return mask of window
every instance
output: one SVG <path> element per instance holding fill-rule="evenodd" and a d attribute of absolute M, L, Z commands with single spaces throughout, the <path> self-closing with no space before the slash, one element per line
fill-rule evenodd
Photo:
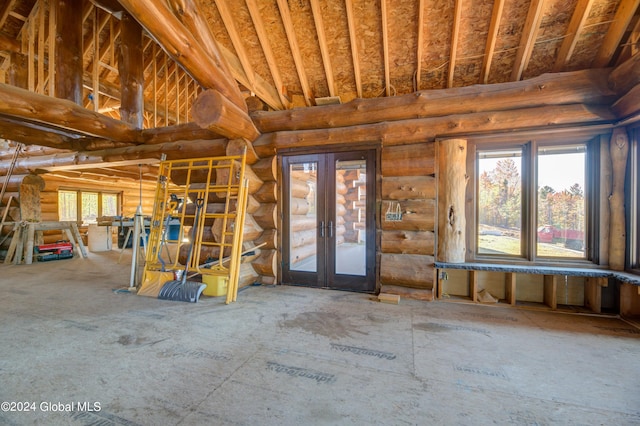
<path fill-rule="evenodd" d="M 116 216 L 119 210 L 118 207 L 119 194 L 113 193 L 106 193 L 90 191 L 70 190 L 60 190 L 58 193 L 58 199 L 59 221 L 76 221 L 84 225 L 92 223 L 96 223 L 97 218 L 101 216 Z"/>
<path fill-rule="evenodd" d="M 537 144 L 532 142 L 524 145 L 492 148 L 476 147 L 476 257 L 494 257 L 517 258 L 530 261 L 543 260 L 586 260 L 588 256 L 588 189 L 593 187 L 586 178 L 591 175 L 594 180 L 597 173 L 588 173 L 588 145 L 583 143 L 556 145 Z"/>

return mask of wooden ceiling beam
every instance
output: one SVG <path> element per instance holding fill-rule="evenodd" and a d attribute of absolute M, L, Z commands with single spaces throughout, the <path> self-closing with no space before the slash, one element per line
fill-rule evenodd
<path fill-rule="evenodd" d="M 417 38 L 416 61 L 416 75 L 414 81 L 414 91 L 420 91 L 420 86 L 422 67 L 422 59 L 424 39 L 424 0 L 419 0 L 419 6 L 417 28 L 418 35 Z"/>
<path fill-rule="evenodd" d="M 451 41 L 450 56 L 448 74 L 447 84 L 447 88 L 453 87 L 453 83 L 455 72 L 455 67 L 457 59 L 457 48 L 459 37 L 459 33 L 461 18 L 461 11 L 462 7 L 461 0 L 455 0 L 454 12 L 454 16 L 452 30 Z"/>
<path fill-rule="evenodd" d="M 222 21 L 230 38 L 245 75 L 247 78 L 249 84 L 247 87 L 253 92 L 255 92 L 255 85 L 256 87 L 254 71 L 249 57 L 238 32 L 235 25 L 234 20 L 228 8 L 225 0 L 214 0 L 214 2 L 222 19 Z"/>
<path fill-rule="evenodd" d="M 273 108 L 276 109 L 291 109 L 293 106 L 292 102 L 284 94 L 284 85 L 281 74 L 276 61 L 264 24 L 255 0 L 245 0 L 248 9 L 255 29 L 273 79 L 275 85 L 275 89 L 282 105 L 282 108 Z M 266 100 L 260 96 L 259 97 L 266 102 Z M 270 105 L 272 105 L 268 102 L 266 103 Z"/>
<path fill-rule="evenodd" d="M 480 79 L 481 84 L 488 84 L 490 72 L 493 56 L 495 52 L 495 47 L 497 39 L 504 6 L 504 0 L 495 0 L 493 7 L 491 20 L 487 38 Z"/>
<path fill-rule="evenodd" d="M 598 68 L 603 67 L 607 67 L 611 61 L 634 15 L 636 10 L 640 4 L 640 0 L 621 0 L 616 11 L 613 21 L 610 26 L 591 66 Z"/>
<path fill-rule="evenodd" d="M 329 96 L 333 97 L 337 95 L 330 55 L 325 32 L 319 0 L 310 0 L 311 7 L 319 45 L 329 92 Z"/>
<path fill-rule="evenodd" d="M 358 49 L 357 38 L 353 8 L 353 0 L 345 0 L 345 2 L 349 32 L 351 50 L 353 65 L 356 90 L 358 98 L 362 98 L 363 97 L 361 73 Z"/>
<path fill-rule="evenodd" d="M 511 76 L 511 81 L 519 81 L 522 77 L 523 72 L 527 67 L 532 54 L 542 18 L 543 13 L 544 0 L 532 0 L 529 9 L 527 17 L 524 26 L 521 39 L 512 71 Z"/>
<path fill-rule="evenodd" d="M 380 0 L 381 4 L 382 32 L 383 54 L 384 77 L 385 85 L 385 93 L 387 97 L 391 96 L 390 70 L 389 67 L 389 50 L 388 27 L 387 6 L 386 4 L 387 0 Z"/>
<path fill-rule="evenodd" d="M 288 5 L 287 0 L 277 0 L 278 8 L 292 54 L 297 73 L 302 90 L 305 103 L 308 106 L 314 105 L 312 98 L 314 97 L 311 92 L 300 50 L 291 17 L 291 13 Z"/>
<path fill-rule="evenodd" d="M 559 72 L 564 70 L 572 55 L 590 12 L 594 0 L 579 0 L 573 14 L 565 37 L 556 57 L 556 61 L 552 70 L 554 72 Z"/>
<path fill-rule="evenodd" d="M 222 65 L 220 60 L 216 60 L 218 49 L 214 52 L 210 51 L 211 46 L 204 46 L 201 40 L 205 40 L 204 30 L 199 26 L 194 26 L 189 29 L 180 21 L 166 3 L 162 2 L 146 0 L 118 0 L 125 8 L 159 43 L 172 58 L 183 66 L 203 87 L 215 89 L 228 99 L 242 111 L 246 113 L 247 109 L 246 105 L 235 80 L 225 72 L 226 68 Z M 197 28 L 202 29 L 203 33 L 193 33 Z M 182 14 L 183 20 L 190 15 Z"/>
<path fill-rule="evenodd" d="M 630 58 L 637 54 L 640 50 L 640 17 L 636 22 L 635 26 L 631 31 L 627 40 L 623 47 L 621 52 L 616 61 L 616 66 L 620 65 Z"/>
<path fill-rule="evenodd" d="M 345 104 L 308 108 L 299 108 L 289 111 L 261 111 L 252 113 L 253 120 L 263 133 L 308 129 L 325 129 L 335 127 L 355 126 L 380 122 L 388 122 L 405 120 L 411 118 L 469 114 L 476 112 L 515 110 L 530 107 L 540 107 L 567 104 L 579 104 L 605 106 L 609 105 L 619 96 L 612 88 L 608 70 L 585 70 L 565 73 L 550 73 L 523 81 L 459 87 L 451 89 L 425 90 L 419 92 L 388 98 L 356 99 Z M 624 75 L 629 75 L 634 63 L 630 63 L 619 71 Z M 634 84 L 617 79 L 615 84 L 623 89 Z"/>
<path fill-rule="evenodd" d="M 0 8 L 0 27 L 4 26 L 5 23 L 10 13 L 13 9 L 17 0 L 8 0 L 10 1 L 5 1 L 3 6 L 1 7 Z"/>
<path fill-rule="evenodd" d="M 131 125 L 118 120 L 114 120 L 96 112 L 88 110 L 71 101 L 63 99 L 58 99 L 38 94 L 6 84 L 0 84 L 0 113 L 10 117 L 37 123 L 43 123 L 84 135 L 109 139 L 117 142 L 140 143 L 141 139 L 138 131 Z"/>

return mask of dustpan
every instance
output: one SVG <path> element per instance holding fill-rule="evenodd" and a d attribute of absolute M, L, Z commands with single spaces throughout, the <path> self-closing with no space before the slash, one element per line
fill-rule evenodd
<path fill-rule="evenodd" d="M 158 294 L 158 299 L 197 303 L 202 292 L 206 287 L 206 283 L 187 281 L 188 270 L 194 249 L 198 223 L 201 209 L 204 203 L 204 199 L 200 198 L 196 200 L 196 210 L 192 229 L 191 244 L 187 257 L 185 268 L 182 272 L 181 279 L 176 279 L 165 282 Z"/>

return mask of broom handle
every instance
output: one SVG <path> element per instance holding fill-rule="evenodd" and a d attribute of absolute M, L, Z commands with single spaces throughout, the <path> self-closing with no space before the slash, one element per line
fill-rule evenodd
<path fill-rule="evenodd" d="M 191 244 L 187 258 L 182 278 L 182 286 L 186 283 L 188 271 L 195 245 L 195 239 L 197 235 L 197 230 L 199 219 L 201 209 L 204 203 L 204 199 L 198 198 L 195 203 L 196 205 L 196 210 L 194 218 L 194 223 L 191 232 L 192 233 L 191 240 Z"/>

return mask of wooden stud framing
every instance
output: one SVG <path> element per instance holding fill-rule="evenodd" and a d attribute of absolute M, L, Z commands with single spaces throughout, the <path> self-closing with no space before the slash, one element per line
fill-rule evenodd
<path fill-rule="evenodd" d="M 473 270 L 470 270 L 468 275 L 469 285 L 469 296 L 473 302 L 477 302 L 478 284 L 478 272 Z"/>
<path fill-rule="evenodd" d="M 637 54 L 640 50 L 638 47 L 640 43 L 640 19 L 638 19 L 634 27 L 631 31 L 631 33 L 616 62 L 616 66 L 620 65 L 633 56 Z"/>
<path fill-rule="evenodd" d="M 512 306 L 516 306 L 516 274 L 512 272 L 506 272 L 505 275 L 505 294 L 506 302 Z"/>

